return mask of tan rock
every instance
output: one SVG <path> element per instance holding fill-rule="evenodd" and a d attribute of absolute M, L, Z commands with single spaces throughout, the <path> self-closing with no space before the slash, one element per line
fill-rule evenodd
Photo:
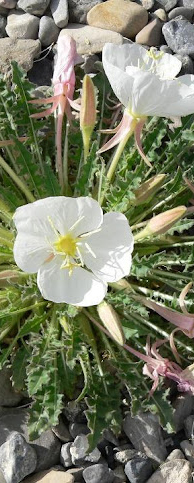
<path fill-rule="evenodd" d="M 153 13 L 153 17 L 157 17 L 158 18 L 163 22 L 165 22 L 167 19 L 167 15 L 164 9 L 160 8 L 156 10 Z"/>
<path fill-rule="evenodd" d="M 48 470 L 43 472 L 37 473 L 24 479 L 22 483 L 57 483 L 74 483 L 74 478 L 71 474 L 61 471 L 52 470 Z"/>
<path fill-rule="evenodd" d="M 11 61 L 14 60 L 25 70 L 28 71 L 32 68 L 33 64 L 33 59 L 39 57 L 41 50 L 41 45 L 39 40 L 25 39 L 18 39 L 2 38 L 0 41 L 0 71 L 5 74 L 11 70 Z"/>
<path fill-rule="evenodd" d="M 79 24 L 68 24 L 67 28 L 61 30 L 59 36 L 68 35 L 72 36 L 76 43 L 77 50 L 78 54 L 94 54 L 102 51 L 103 46 L 108 42 L 118 44 L 123 44 L 123 37 L 118 33 L 108 30 L 98 28 L 87 25 Z"/>
<path fill-rule="evenodd" d="M 191 483 L 192 481 L 192 468 L 191 464 L 187 461 L 182 459 L 177 459 L 164 463 L 147 481 L 147 483 Z"/>
<path fill-rule="evenodd" d="M 0 0 L 0 6 L 6 8 L 6 9 L 10 9 L 15 8 L 17 1 L 15 0 Z"/>
<path fill-rule="evenodd" d="M 90 26 L 97 27 L 114 31 L 123 35 L 128 38 L 134 38 L 137 33 L 147 24 L 148 20 L 148 13 L 146 9 L 136 3 L 129 0 L 107 0 L 106 2 L 99 4 L 95 6 L 88 12 L 87 17 L 87 21 Z"/>
<path fill-rule="evenodd" d="M 154 19 L 148 24 L 136 35 L 135 40 L 138 44 L 146 45 L 151 47 L 152 46 L 159 46 L 161 43 L 161 37 L 162 25 L 159 19 Z"/>

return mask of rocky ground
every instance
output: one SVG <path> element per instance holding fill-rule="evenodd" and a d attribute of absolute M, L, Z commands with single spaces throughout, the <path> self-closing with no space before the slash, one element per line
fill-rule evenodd
<path fill-rule="evenodd" d="M 75 482 L 96 483 L 191 483 L 194 464 L 194 397 L 187 394 L 178 396 L 175 402 L 175 418 L 176 434 L 169 435 L 163 431 L 156 417 L 148 413 L 143 413 L 132 419 L 127 407 L 123 414 L 123 430 L 117 438 L 110 431 L 106 431 L 99 445 L 92 453 L 88 454 L 87 437 L 88 431 L 83 407 L 72 408 L 70 403 L 63 412 L 58 427 L 48 430 L 32 443 L 28 441 L 26 400 L 23 395 L 15 393 L 11 386 L 9 370 L 5 369 L 0 374 L 0 483 L 38 482 L 47 483 L 71 483 Z M 154 46 L 163 51 L 177 55 L 182 62 L 182 73 L 194 73 L 194 0 L 112 0 L 104 1 L 96 0 L 0 0 L 0 69 L 2 73 L 10 73 L 10 60 L 16 60 L 28 73 L 29 78 L 39 86 L 50 86 L 53 69 L 53 55 L 58 36 L 68 33 L 76 40 L 78 53 L 83 55 L 84 70 L 89 73 L 95 69 L 94 62 L 98 60 L 104 44 L 110 42 L 121 44 L 129 39 L 147 47 Z"/>
<path fill-rule="evenodd" d="M 36 441 L 29 442 L 27 426 L 28 412 L 28 402 L 23 395 L 15 392 L 11 385 L 10 378 L 11 372 L 5 368 L 0 374 L 0 483 L 75 483 L 123 483 L 127 482 L 136 483 L 191 483 L 194 465 L 194 397 L 188 394 L 180 395 L 176 398 L 174 405 L 174 421 L 176 433 L 169 435 L 162 429 L 156 416 L 149 413 L 142 413 L 132 419 L 127 405 L 123 404 L 123 423 L 121 433 L 116 437 L 110 430 L 106 430 L 98 446 L 89 455 L 87 438 L 88 430 L 84 412 L 86 408 L 80 403 L 76 406 L 69 403 L 62 413 L 58 426 L 42 433 Z"/>
<path fill-rule="evenodd" d="M 10 60 L 17 60 L 26 71 L 30 71 L 29 75 L 33 81 L 40 85 L 50 85 L 52 74 L 52 49 L 59 36 L 68 33 L 76 40 L 78 53 L 84 55 L 86 60 L 92 54 L 99 55 L 105 42 L 114 42 L 118 44 L 125 42 L 129 39 L 146 46 L 154 46 L 166 52 L 172 53 L 180 58 L 183 66 L 181 74 L 186 73 L 193 73 L 194 69 L 193 61 L 194 57 L 194 0 L 139 0 L 135 1 L 123 0 L 68 0 L 0 0 L 0 68 L 2 72 L 7 72 L 10 68 Z"/>

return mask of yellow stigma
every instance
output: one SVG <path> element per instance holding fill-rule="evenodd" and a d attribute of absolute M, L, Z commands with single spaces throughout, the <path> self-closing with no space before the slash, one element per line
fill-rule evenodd
<path fill-rule="evenodd" d="M 148 52 L 147 50 L 147 54 L 151 59 L 156 60 L 158 60 L 162 58 L 164 54 L 164 52 L 162 51 L 156 54 L 156 49 L 153 47 L 152 46 Z"/>
<path fill-rule="evenodd" d="M 74 257 L 76 253 L 76 239 L 72 237 L 73 236 L 69 233 L 65 235 L 60 237 L 59 238 L 54 244 L 55 248 L 58 252 L 63 253 L 70 256 Z"/>

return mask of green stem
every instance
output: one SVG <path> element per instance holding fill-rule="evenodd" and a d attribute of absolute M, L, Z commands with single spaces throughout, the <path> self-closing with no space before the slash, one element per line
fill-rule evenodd
<path fill-rule="evenodd" d="M 26 185 L 16 174 L 10 166 L 6 163 L 4 159 L 0 156 L 0 165 L 3 169 L 10 177 L 15 183 L 19 188 L 29 202 L 34 202 L 35 200 L 34 196 L 32 194 Z"/>
<path fill-rule="evenodd" d="M 68 193 L 69 189 L 68 180 L 68 139 L 69 127 L 69 123 L 67 119 L 66 124 L 66 128 L 64 145 L 63 160 L 63 175 L 64 189 L 64 193 L 66 196 L 70 193 Z"/>
<path fill-rule="evenodd" d="M 127 142 L 129 138 L 130 138 L 134 131 L 134 124 L 137 122 L 135 121 L 133 122 L 132 123 L 131 128 L 127 134 L 124 138 L 119 144 L 118 146 L 111 162 L 111 164 L 107 172 L 107 178 L 109 182 L 111 182 L 113 177 L 119 160 L 121 156 Z"/>
<path fill-rule="evenodd" d="M 170 335 L 169 333 L 162 329 L 146 319 L 143 318 L 136 314 L 135 315 L 133 314 L 130 316 L 128 316 L 125 312 L 125 315 L 126 319 L 130 320 L 131 322 L 132 318 L 139 323 L 143 323 L 143 325 L 146 325 L 149 329 L 153 330 L 157 333 L 161 335 L 163 337 L 168 339 Z M 175 337 L 174 338 L 175 343 L 180 345 L 180 346 L 193 354 L 194 352 L 194 351 L 193 347 L 190 346 L 185 344 Z"/>

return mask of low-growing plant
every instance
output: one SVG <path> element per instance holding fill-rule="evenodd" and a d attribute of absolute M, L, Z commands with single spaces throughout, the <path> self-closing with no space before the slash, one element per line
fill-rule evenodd
<path fill-rule="evenodd" d="M 121 109 L 100 64 L 98 73 L 93 77 L 85 77 L 81 107 L 81 130 L 77 113 L 72 116 L 70 109 L 79 109 L 79 102 L 72 101 L 72 91 L 69 98 L 66 91 L 58 92 L 55 97 L 63 96 L 63 113 L 69 114 L 64 121 L 56 115 L 57 123 L 53 122 L 52 111 L 36 115 L 34 88 L 18 65 L 13 61 L 11 84 L 0 78 L 0 144 L 2 151 L 0 158 L 0 307 L 0 338 L 1 342 L 0 367 L 11 366 L 14 388 L 29 396 L 29 433 L 32 440 L 49 427 L 56 425 L 63 407 L 69 404 L 74 408 L 82 402 L 90 431 L 89 438 L 90 448 L 95 447 L 106 427 L 119 431 L 124 408 L 130 407 L 132 414 L 147 409 L 158 415 L 164 428 L 171 433 L 174 429 L 172 399 L 177 387 L 169 383 L 170 379 L 175 381 L 179 390 L 194 392 L 193 371 L 192 365 L 194 353 L 192 343 L 194 320 L 193 312 L 194 299 L 191 283 L 193 279 L 194 251 L 192 184 L 194 177 L 193 156 L 194 114 L 183 118 L 181 127 L 171 130 L 168 119 L 152 117 L 144 125 L 143 152 L 151 165 L 149 169 L 136 150 L 133 138 L 126 139 L 119 154 L 101 156 L 98 151 L 102 143 L 102 129 L 114 128 L 121 116 Z M 37 270 L 22 271 L 20 267 L 29 248 L 29 240 L 22 241 L 18 249 L 15 224 L 18 228 L 18 238 L 21 231 L 30 231 L 31 224 L 36 222 L 36 214 L 29 221 L 27 211 L 16 210 L 27 205 L 29 214 L 34 201 L 40 200 L 43 211 L 48 198 L 56 200 L 58 196 L 81 199 L 85 196 L 97 201 L 105 214 L 116 212 L 126 216 L 134 237 L 131 271 L 126 277 L 109 283 L 104 303 L 66 303 L 60 299 L 54 302 L 41 295 L 46 289 L 36 275 Z M 62 268 L 67 271 L 70 285 L 73 269 L 74 241 L 61 236 L 55 250 L 66 250 L 65 264 Z M 77 93 L 80 89 L 81 68 L 77 67 Z M 60 101 L 51 96 L 50 101 L 56 109 L 60 109 Z M 50 225 L 55 231 L 55 221 L 51 216 Z M 55 144 L 55 123 L 57 127 L 57 141 Z M 120 231 L 119 223 L 115 230 Z M 41 103 L 49 102 L 48 98 Z"/>

